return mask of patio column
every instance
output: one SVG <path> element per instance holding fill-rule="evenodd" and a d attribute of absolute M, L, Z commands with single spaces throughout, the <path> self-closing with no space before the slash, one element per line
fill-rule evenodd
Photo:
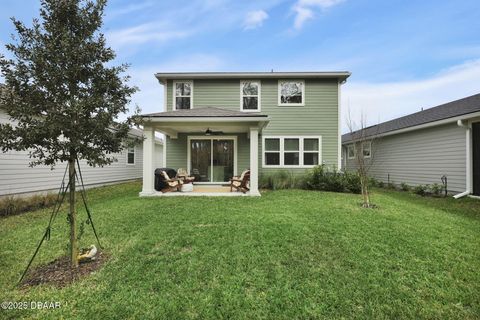
<path fill-rule="evenodd" d="M 155 139 L 155 130 L 151 127 L 145 125 L 144 130 L 143 151 L 143 183 L 142 190 L 140 194 L 142 196 L 149 195 L 154 193 L 154 171 Z"/>
<path fill-rule="evenodd" d="M 260 195 L 258 188 L 258 139 L 259 131 L 257 127 L 250 127 L 250 195 Z"/>

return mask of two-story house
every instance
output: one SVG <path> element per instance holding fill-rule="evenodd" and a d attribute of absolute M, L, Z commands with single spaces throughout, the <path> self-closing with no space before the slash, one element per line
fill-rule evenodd
<path fill-rule="evenodd" d="M 340 87 L 351 74 L 347 72 L 205 72 L 199 73 L 156 73 L 156 77 L 165 89 L 164 112 L 143 115 L 145 140 L 143 150 L 144 154 L 143 185 L 141 195 L 155 195 L 154 184 L 154 143 L 155 131 L 166 135 L 164 147 L 164 167 L 183 168 L 196 177 L 195 184 L 226 184 L 232 176 L 239 174 L 245 169 L 251 169 L 249 195 L 258 195 L 258 175 L 282 169 L 300 173 L 319 164 L 340 168 L 341 161 L 340 114 Z"/>

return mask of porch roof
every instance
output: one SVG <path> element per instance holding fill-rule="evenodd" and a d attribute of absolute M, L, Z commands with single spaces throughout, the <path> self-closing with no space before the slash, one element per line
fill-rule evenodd
<path fill-rule="evenodd" d="M 220 131 L 226 133 L 249 133 L 251 128 L 254 127 L 261 131 L 269 122 L 269 116 L 265 114 L 244 112 L 214 107 L 204 107 L 182 110 L 169 111 L 142 115 L 145 121 L 144 126 L 149 126 L 160 132 L 165 134 L 172 138 L 176 138 L 179 132 L 188 133 L 195 133 L 204 132 L 209 129 L 213 131 Z"/>
<path fill-rule="evenodd" d="M 163 112 L 145 114 L 141 116 L 147 118 L 215 118 L 219 117 L 224 118 L 233 118 L 237 117 L 248 118 L 268 118 L 268 115 L 256 113 L 251 113 L 232 110 L 215 107 L 200 107 L 202 108 L 185 109 Z"/>

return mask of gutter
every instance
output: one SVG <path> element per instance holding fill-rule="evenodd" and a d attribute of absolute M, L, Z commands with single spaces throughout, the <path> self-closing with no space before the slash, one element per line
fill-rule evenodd
<path fill-rule="evenodd" d="M 466 191 L 463 192 L 453 196 L 455 199 L 459 199 L 465 196 L 467 196 L 471 194 L 471 188 L 472 170 L 472 166 L 471 161 L 472 157 L 471 144 L 471 127 L 467 121 L 459 119 L 457 122 L 457 125 L 466 129 Z"/>

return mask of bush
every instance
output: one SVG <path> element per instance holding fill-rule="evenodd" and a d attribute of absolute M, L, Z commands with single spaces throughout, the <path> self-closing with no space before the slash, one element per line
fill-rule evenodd
<path fill-rule="evenodd" d="M 377 186 L 380 188 L 384 188 L 385 187 L 385 183 L 382 181 L 378 181 Z"/>
<path fill-rule="evenodd" d="M 428 185 L 418 185 L 414 187 L 413 190 L 414 193 L 421 196 L 425 196 L 427 192 L 428 188 Z"/>
<path fill-rule="evenodd" d="M 13 215 L 28 211 L 35 210 L 52 206 L 56 202 L 57 195 L 53 194 L 48 194 L 46 195 L 36 195 L 29 197 L 21 197 L 9 196 L 0 198 L 0 216 L 6 216 Z"/>
<path fill-rule="evenodd" d="M 361 182 L 360 177 L 358 174 L 354 174 L 346 172 L 344 174 L 345 187 L 347 192 L 355 193 L 357 194 L 361 193 Z"/>
<path fill-rule="evenodd" d="M 323 165 L 317 166 L 312 170 L 310 171 L 305 180 L 307 189 L 316 190 L 338 192 L 343 192 L 360 193 L 361 191 L 360 177 L 356 174 L 347 172 L 339 172 L 336 170 L 329 170 Z"/>
<path fill-rule="evenodd" d="M 405 183 L 401 183 L 401 186 L 400 187 L 402 191 L 408 191 L 410 190 L 410 186 Z"/>
<path fill-rule="evenodd" d="M 379 181 L 374 178 L 375 177 L 370 177 L 369 180 L 369 186 L 374 187 L 378 187 Z"/>
<path fill-rule="evenodd" d="M 290 171 L 279 170 L 271 174 L 262 174 L 259 179 L 259 187 L 263 189 L 279 190 L 283 189 L 302 188 L 302 181 L 304 180 L 302 175 L 296 175 Z"/>
<path fill-rule="evenodd" d="M 433 195 L 438 196 L 440 195 L 443 189 L 443 186 L 440 185 L 436 183 L 435 183 L 431 185 L 430 190 Z"/>
<path fill-rule="evenodd" d="M 387 183 L 387 189 L 394 190 L 398 189 L 397 188 L 395 182 L 391 181 Z"/>

